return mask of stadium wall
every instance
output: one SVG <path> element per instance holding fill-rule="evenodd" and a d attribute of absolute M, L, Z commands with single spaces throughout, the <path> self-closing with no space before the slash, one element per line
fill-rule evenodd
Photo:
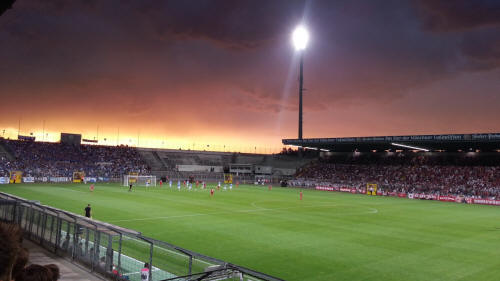
<path fill-rule="evenodd" d="M 177 171 L 182 172 L 209 172 L 222 173 L 223 171 L 223 167 L 221 166 L 215 166 L 195 165 L 177 165 Z"/>

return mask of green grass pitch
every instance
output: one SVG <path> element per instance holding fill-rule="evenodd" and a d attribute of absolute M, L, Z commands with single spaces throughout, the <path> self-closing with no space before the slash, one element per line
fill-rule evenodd
<path fill-rule="evenodd" d="M 176 187 L 134 188 L 133 192 L 128 192 L 126 187 L 112 184 L 97 184 L 94 192 L 90 192 L 87 185 L 63 184 L 22 184 L 0 186 L 0 191 L 9 193 L 80 214 L 88 202 L 92 205 L 94 219 L 141 231 L 145 235 L 214 257 L 288 280 L 406 280 L 469 280 L 480 281 L 500 280 L 500 207 L 357 195 L 323 191 L 303 190 L 304 200 L 299 200 L 299 189 L 274 187 L 270 192 L 267 187 L 241 186 L 230 191 L 216 191 L 215 196 L 211 198 L 208 190 L 178 191 Z"/>

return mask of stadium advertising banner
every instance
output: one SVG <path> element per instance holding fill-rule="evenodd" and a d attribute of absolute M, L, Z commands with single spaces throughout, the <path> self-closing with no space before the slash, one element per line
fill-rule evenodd
<path fill-rule="evenodd" d="M 9 184 L 9 177 L 0 177 L 0 184 Z"/>
<path fill-rule="evenodd" d="M 37 176 L 36 181 L 41 182 L 48 182 L 49 178 L 47 177 L 38 177 Z"/>
<path fill-rule="evenodd" d="M 50 182 L 71 182 L 71 178 L 69 177 L 51 177 L 49 178 Z"/>
<path fill-rule="evenodd" d="M 343 187 L 339 189 L 339 191 L 344 192 L 352 192 L 354 190 L 355 192 L 355 189 L 344 187 Z"/>
<path fill-rule="evenodd" d="M 440 201 L 449 202 L 456 202 L 457 197 L 453 196 L 438 196 L 438 200 Z"/>
<path fill-rule="evenodd" d="M 348 187 L 342 186 L 343 187 L 335 186 L 322 185 L 319 185 L 315 186 L 316 191 L 317 190 L 330 191 L 335 191 L 346 192 L 356 194 L 354 193 L 366 194 L 366 191 L 364 190 L 357 190 L 357 189 L 352 187 Z"/>
<path fill-rule="evenodd" d="M 22 180 L 24 183 L 33 183 L 35 182 L 35 178 L 33 177 L 23 177 Z"/>
<path fill-rule="evenodd" d="M 23 172 L 21 171 L 11 171 L 10 174 L 10 183 L 21 183 L 22 181 L 22 176 Z"/>
<path fill-rule="evenodd" d="M 437 195 L 429 194 L 415 193 L 414 195 L 413 193 L 413 198 L 416 199 L 435 200 L 438 200 L 438 196 Z"/>
<path fill-rule="evenodd" d="M 79 183 L 83 182 L 85 177 L 85 173 L 82 171 L 76 171 L 74 172 L 73 173 L 73 182 L 75 183 Z"/>
<path fill-rule="evenodd" d="M 450 196 L 452 195 L 445 196 L 441 196 L 432 194 L 414 193 L 409 193 L 387 192 L 377 192 L 377 195 L 382 196 L 390 196 L 402 198 L 416 199 L 431 200 L 435 200 L 445 202 L 452 202 L 461 203 L 476 204 L 489 205 L 500 206 L 500 200 L 484 199 L 472 198 L 468 198 L 461 196 Z M 365 193 L 364 190 L 358 190 L 354 188 L 346 187 L 341 187 L 333 185 L 319 185 L 315 186 L 315 190 L 330 191 L 334 191 L 354 193 Z"/>
<path fill-rule="evenodd" d="M 475 204 L 489 205 L 493 205 L 500 206 L 500 200 L 496 200 L 484 199 L 470 198 L 472 199 L 472 203 Z"/>
<path fill-rule="evenodd" d="M 339 191 L 339 188 L 338 187 L 328 186 L 316 186 L 315 188 L 316 190 L 331 191 Z"/>
<path fill-rule="evenodd" d="M 85 180 L 86 182 L 95 183 L 97 182 L 97 178 L 95 177 L 86 177 Z"/>

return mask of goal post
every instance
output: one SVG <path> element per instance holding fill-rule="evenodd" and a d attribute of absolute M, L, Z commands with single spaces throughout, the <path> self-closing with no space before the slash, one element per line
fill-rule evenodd
<path fill-rule="evenodd" d="M 124 175 L 123 178 L 123 186 L 130 186 L 128 185 L 132 184 L 135 186 L 155 187 L 156 185 L 156 176 L 132 175 Z"/>

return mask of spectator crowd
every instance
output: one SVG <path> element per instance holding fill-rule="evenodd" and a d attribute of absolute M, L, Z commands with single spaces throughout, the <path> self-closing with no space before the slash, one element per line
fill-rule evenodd
<path fill-rule="evenodd" d="M 95 177 L 118 178 L 130 172 L 135 172 L 141 175 L 146 175 L 150 173 L 150 169 L 141 157 L 135 148 L 124 146 L 112 147 L 108 146 L 86 145 L 75 146 L 57 143 L 47 143 L 28 141 L 9 140 L 1 139 L 0 144 L 4 150 L 11 154 L 14 159 L 10 159 L 5 155 L 0 155 L 0 176 L 9 176 L 9 171 L 22 171 L 24 177 L 72 177 L 74 172 L 84 172 L 86 177 Z"/>
<path fill-rule="evenodd" d="M 497 159 L 496 165 L 489 165 L 494 163 L 491 157 L 487 157 L 487 161 L 482 163 L 478 157 L 471 159 L 464 158 L 460 161 L 461 156 L 447 157 L 445 161 L 442 157 L 419 155 L 407 156 L 403 155 L 395 157 L 376 158 L 369 160 L 360 156 L 358 164 L 355 158 L 345 159 L 322 159 L 307 166 L 298 172 L 295 180 L 289 181 L 289 185 L 312 187 L 318 184 L 326 185 L 330 184 L 343 185 L 359 189 L 366 188 L 366 183 L 376 183 L 379 189 L 389 192 L 418 193 L 445 195 L 460 195 L 478 198 L 500 199 L 500 166 L 498 160 L 500 155 L 493 156 Z M 480 165 L 486 163 L 487 165 Z"/>

